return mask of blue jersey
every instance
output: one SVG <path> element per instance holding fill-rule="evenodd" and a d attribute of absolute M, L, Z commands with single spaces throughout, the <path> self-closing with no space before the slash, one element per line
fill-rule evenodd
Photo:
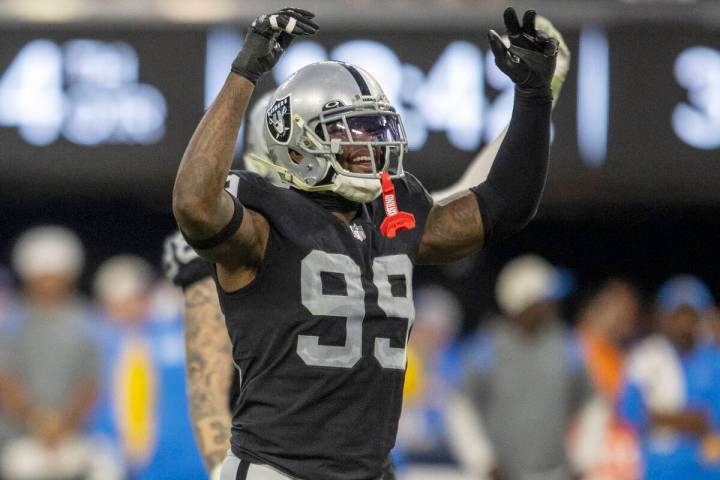
<path fill-rule="evenodd" d="M 653 436 L 649 423 L 649 413 L 641 386 L 628 379 L 619 398 L 619 414 L 634 427 L 640 438 L 645 473 L 644 478 L 655 480 L 720 478 L 720 462 L 708 462 L 703 456 L 701 439 L 695 435 L 681 433 L 670 436 Z M 712 430 L 718 431 L 720 427 L 720 350 L 709 346 L 698 346 L 686 355 L 677 355 L 684 381 L 685 409 L 702 410 L 708 412 Z"/>
<path fill-rule="evenodd" d="M 123 328 L 106 322 L 99 328 L 98 339 L 102 353 L 102 378 L 97 406 L 90 423 L 90 431 L 111 441 L 124 459 L 130 478 L 134 480 L 168 478 L 180 480 L 204 478 L 206 474 L 193 439 L 189 416 L 184 361 L 184 344 L 181 318 L 167 319 L 149 319 L 134 328 Z"/>

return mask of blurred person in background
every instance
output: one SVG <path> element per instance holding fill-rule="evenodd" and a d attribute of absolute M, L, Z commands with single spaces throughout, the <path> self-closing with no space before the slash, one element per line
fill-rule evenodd
<path fill-rule="evenodd" d="M 578 329 L 588 369 L 599 394 L 612 403 L 616 399 L 622 385 L 625 350 L 636 333 L 641 311 L 641 302 L 636 289 L 628 282 L 617 279 L 611 279 L 604 283 L 589 299 L 580 310 L 578 317 Z"/>
<path fill-rule="evenodd" d="M 620 395 L 619 406 L 621 414 L 635 429 L 640 439 L 645 478 L 654 480 L 686 478 L 691 479 L 720 478 L 720 358 L 716 350 L 703 343 L 700 328 L 701 316 L 714 308 L 714 300 L 707 286 L 698 278 L 686 274 L 669 279 L 660 287 L 657 298 L 658 322 L 657 331 L 633 349 L 627 365 L 626 382 Z"/>
<path fill-rule="evenodd" d="M 99 400 L 93 413 L 90 429 L 98 438 L 103 438 L 114 446 L 118 460 L 126 466 L 128 479 L 170 478 L 174 480 L 203 478 L 205 474 L 196 448 L 193 442 L 187 407 L 187 396 L 184 378 L 184 357 L 182 324 L 177 316 L 168 317 L 154 308 L 154 272 L 146 261 L 134 255 L 120 255 L 106 260 L 99 268 L 94 278 L 93 287 L 101 311 L 97 339 L 102 352 L 102 380 Z"/>
<path fill-rule="evenodd" d="M 586 473 L 586 480 L 598 479 L 631 480 L 639 477 L 639 452 L 636 438 L 631 428 L 620 419 L 615 408 L 619 392 L 622 386 L 626 351 L 630 341 L 636 334 L 642 306 L 638 292 L 629 282 L 618 279 L 609 279 L 591 294 L 580 308 L 578 316 L 578 331 L 583 355 L 598 397 L 581 415 L 578 428 L 572 433 L 570 445 L 573 457 Z M 576 433 L 590 431 L 595 434 L 581 436 Z"/>
<path fill-rule="evenodd" d="M 448 443 L 448 431 L 446 423 L 448 400 L 457 380 L 459 359 L 457 337 L 463 318 L 462 306 L 456 296 L 444 287 L 432 284 L 419 288 L 415 293 L 415 317 L 412 334 L 408 346 L 408 363 L 405 379 L 402 413 L 400 419 L 396 444 L 393 454 L 401 468 L 400 473 L 404 480 L 426 478 L 459 478 L 460 471 Z"/>
<path fill-rule="evenodd" d="M 94 449 L 82 436 L 83 424 L 96 396 L 98 367 L 97 351 L 87 333 L 90 317 L 87 304 L 77 293 L 76 284 L 83 268 L 84 252 L 80 240 L 72 231 L 58 226 L 41 226 L 26 231 L 16 242 L 13 253 L 13 266 L 22 284 L 21 295 L 2 326 L 0 353 L 0 403 L 6 419 L 12 426 L 11 438 L 4 447 L 0 460 L 0 469 L 5 479 L 62 479 L 90 475 L 89 465 L 94 463 Z"/>
<path fill-rule="evenodd" d="M 538 256 L 526 255 L 512 260 L 501 271 L 496 283 L 496 298 L 504 315 L 482 327 L 466 346 L 462 388 L 449 411 L 453 447 L 468 473 L 474 477 L 513 480 L 564 480 L 574 475 L 564 447 L 566 435 L 572 421 L 581 408 L 593 395 L 592 385 L 582 360 L 578 341 L 567 329 L 558 315 L 558 302 L 566 293 L 567 287 L 554 267 Z"/>

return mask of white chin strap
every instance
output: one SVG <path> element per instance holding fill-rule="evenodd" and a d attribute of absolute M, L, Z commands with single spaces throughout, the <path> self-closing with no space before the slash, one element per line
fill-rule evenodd
<path fill-rule="evenodd" d="M 351 177 L 337 173 L 332 185 L 331 191 L 352 201 L 363 203 L 368 203 L 373 201 L 378 198 L 381 193 L 381 184 L 379 179 L 374 179 Z"/>

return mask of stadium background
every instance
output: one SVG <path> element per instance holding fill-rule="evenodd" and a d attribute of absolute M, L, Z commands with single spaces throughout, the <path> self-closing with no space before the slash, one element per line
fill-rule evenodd
<path fill-rule="evenodd" d="M 501 265 L 516 255 L 533 251 L 568 271 L 576 287 L 565 304 L 571 323 L 576 302 L 586 288 L 616 275 L 635 281 L 649 305 L 660 282 L 677 272 L 698 275 L 719 295 L 720 229 L 716 216 L 720 193 L 720 5 L 713 1 L 571 1 L 511 2 L 516 9 L 535 8 L 562 30 L 573 54 L 571 70 L 554 116 L 554 133 L 549 180 L 538 216 L 523 233 L 507 243 L 450 266 L 417 269 L 417 282 L 443 284 L 462 300 L 464 331 L 469 332 L 494 305 L 493 283 Z M 36 224 L 62 224 L 76 231 L 85 245 L 87 260 L 81 284 L 88 295 L 94 270 L 105 259 L 119 253 L 136 253 L 159 267 L 162 239 L 175 228 L 169 205 L 174 174 L 188 138 L 241 43 L 245 27 L 256 14 L 285 5 L 275 1 L 67 1 L 61 6 L 42 1 L 2 0 L 0 10 L 0 265 L 10 266 L 13 242 L 21 232 Z M 412 147 L 406 165 L 431 191 L 445 187 L 459 177 L 478 150 L 502 128 L 509 117 L 508 86 L 493 68 L 485 38 L 486 28 L 501 28 L 500 15 L 507 2 L 407 0 L 338 2 L 301 0 L 296 4 L 317 12 L 322 30 L 316 40 L 295 44 L 274 74 L 262 79 L 258 90 L 267 91 L 305 62 L 328 58 L 350 60 L 374 73 L 402 108 Z"/>

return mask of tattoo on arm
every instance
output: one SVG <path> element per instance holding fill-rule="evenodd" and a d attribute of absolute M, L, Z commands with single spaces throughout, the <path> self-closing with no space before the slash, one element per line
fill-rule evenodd
<path fill-rule="evenodd" d="M 475 195 L 469 191 L 464 191 L 451 196 L 435 204 L 429 213 L 419 252 L 419 261 L 423 263 L 439 263 L 457 260 L 481 248 L 484 240 L 482 220 Z"/>
<path fill-rule="evenodd" d="M 229 446 L 231 419 L 229 408 L 229 392 L 234 369 L 232 363 L 231 348 L 214 283 L 211 277 L 189 286 L 185 291 L 185 331 L 187 374 L 191 418 L 194 435 L 204 462 L 208 470 L 221 463 L 227 453 Z"/>

